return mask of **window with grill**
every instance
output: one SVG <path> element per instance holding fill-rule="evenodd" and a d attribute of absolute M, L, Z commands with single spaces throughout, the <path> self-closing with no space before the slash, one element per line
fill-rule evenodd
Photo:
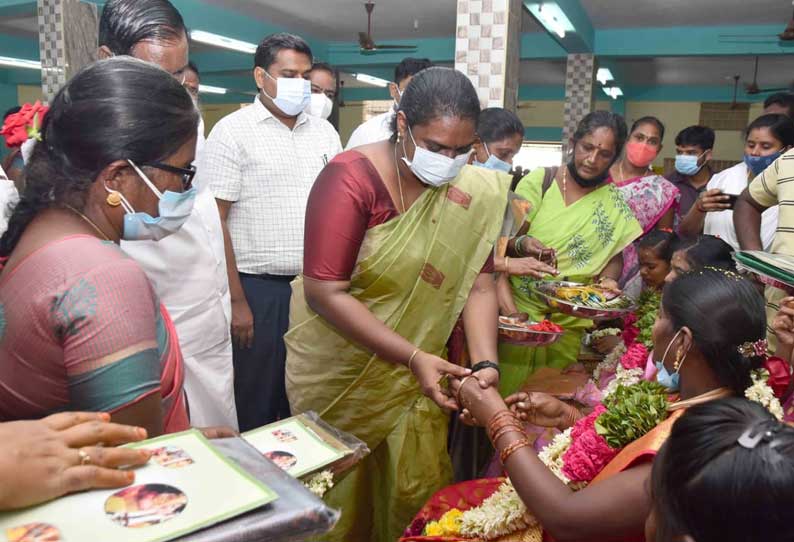
<path fill-rule="evenodd" d="M 714 130 L 743 131 L 749 123 L 749 115 L 750 103 L 735 103 L 737 104 L 701 102 L 699 124 L 703 126 L 708 126 Z"/>
<path fill-rule="evenodd" d="M 367 100 L 363 102 L 362 118 L 362 122 L 365 122 L 376 116 L 388 111 L 393 107 L 394 103 L 392 100 Z"/>

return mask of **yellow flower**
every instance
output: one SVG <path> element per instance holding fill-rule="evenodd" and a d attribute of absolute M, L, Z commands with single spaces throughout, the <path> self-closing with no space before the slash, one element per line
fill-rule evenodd
<path fill-rule="evenodd" d="M 425 536 L 443 536 L 443 531 L 441 527 L 438 522 L 430 522 L 425 527 Z"/>
<path fill-rule="evenodd" d="M 457 509 L 453 509 L 443 515 L 439 522 L 446 535 L 453 535 L 458 534 L 460 527 L 462 516 L 463 515 L 461 511 Z"/>
<path fill-rule="evenodd" d="M 436 522 L 428 523 L 425 528 L 425 536 L 457 536 L 460 534 L 460 530 L 463 513 L 457 509 L 452 509 L 446 513 Z"/>

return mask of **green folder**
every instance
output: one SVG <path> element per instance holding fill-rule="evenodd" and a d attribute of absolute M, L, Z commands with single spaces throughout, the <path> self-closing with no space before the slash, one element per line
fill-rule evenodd
<path fill-rule="evenodd" d="M 734 258 L 740 266 L 745 267 L 751 271 L 767 276 L 794 287 L 794 257 L 780 254 L 775 254 L 758 251 L 741 251 L 734 254 Z"/>

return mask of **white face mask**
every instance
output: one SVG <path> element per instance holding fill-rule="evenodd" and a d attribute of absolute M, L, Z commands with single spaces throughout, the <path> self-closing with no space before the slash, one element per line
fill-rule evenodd
<path fill-rule="evenodd" d="M 323 93 L 312 93 L 310 99 L 309 105 L 306 109 L 306 113 L 313 116 L 328 119 L 333 111 L 333 103 L 331 99 Z"/>
<path fill-rule="evenodd" d="M 271 97 L 262 88 L 262 93 L 273 101 L 276 106 L 287 116 L 296 116 L 306 109 L 311 100 L 311 84 L 308 80 L 301 78 L 286 78 L 282 77 L 276 78 L 273 77 L 264 69 L 266 76 L 277 82 L 277 90 L 276 97 Z"/>
<path fill-rule="evenodd" d="M 429 186 L 438 187 L 453 181 L 468 162 L 471 151 L 457 156 L 453 159 L 438 153 L 432 152 L 417 145 L 409 127 L 408 132 L 414 144 L 415 148 L 413 159 L 409 161 L 406 155 L 405 146 L 403 140 L 403 161 L 420 180 Z"/>

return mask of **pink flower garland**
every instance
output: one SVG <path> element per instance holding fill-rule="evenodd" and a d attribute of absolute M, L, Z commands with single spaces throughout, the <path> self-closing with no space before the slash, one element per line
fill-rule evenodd
<path fill-rule="evenodd" d="M 638 368 L 644 369 L 649 354 L 647 348 L 642 343 L 636 342 L 629 346 L 625 354 L 621 357 L 620 362 L 623 368 L 627 370 Z"/>
<path fill-rule="evenodd" d="M 624 328 L 621 337 L 623 338 L 624 344 L 628 347 L 634 343 L 640 331 L 636 324 L 637 320 L 636 313 L 632 312 L 624 316 Z"/>
<path fill-rule="evenodd" d="M 563 456 L 563 465 L 562 472 L 571 482 L 583 482 L 590 483 L 601 471 L 620 451 L 610 448 L 604 439 L 596 433 L 594 426 L 596 419 L 607 410 L 603 405 L 599 405 L 586 417 L 579 420 L 574 426 L 571 434 L 572 442 L 570 446 Z"/>

